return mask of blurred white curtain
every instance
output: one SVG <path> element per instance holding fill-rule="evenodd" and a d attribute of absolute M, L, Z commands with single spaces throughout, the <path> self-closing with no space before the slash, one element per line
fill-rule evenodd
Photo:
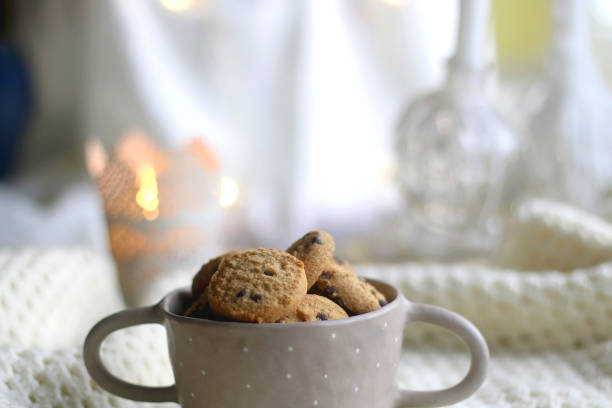
<path fill-rule="evenodd" d="M 100 138 L 108 149 L 127 132 L 140 128 L 162 145 L 174 146 L 199 135 L 221 155 L 224 174 L 238 180 L 242 198 L 234 212 L 237 229 L 264 245 L 284 245 L 307 227 L 331 228 L 336 234 L 369 228 L 378 215 L 397 205 L 390 177 L 394 168 L 391 145 L 394 122 L 400 108 L 418 92 L 431 88 L 440 80 L 445 58 L 450 54 L 454 36 L 456 0 L 338 0 L 300 1 L 268 0 L 130 0 L 92 1 L 62 0 L 49 4 L 26 0 L 21 3 L 20 40 L 26 50 L 37 86 L 38 112 L 27 146 L 24 169 L 32 168 L 90 136 Z M 77 204 L 66 211 L 75 215 L 56 223 L 49 218 L 44 231 L 28 235 L 28 242 L 47 242 L 73 218 L 83 225 L 93 205 L 80 218 Z M 63 179 L 53 180 L 58 160 L 39 172 L 47 175 L 43 184 L 56 192 L 64 191 Z M 8 209 L 29 208 L 27 202 L 37 195 L 12 197 Z M 2 242 L 15 244 L 15 235 L 6 229 Z M 54 213 L 41 208 L 37 217 L 48 218 Z M 182 11 L 170 11 L 170 7 L 185 5 Z M 76 235 L 73 243 L 89 242 Z M 74 150 L 80 157 L 82 149 L 78 144 Z"/>
<path fill-rule="evenodd" d="M 383 211 L 393 209 L 397 204 L 392 178 L 394 166 L 392 143 L 395 124 L 399 111 L 416 94 L 434 86 L 440 80 L 445 59 L 450 54 L 454 40 L 455 2 L 406 1 L 395 7 L 383 1 L 334 1 L 330 2 L 312 2 L 307 20 L 304 71 L 301 86 L 303 98 L 298 101 L 302 107 L 297 132 L 303 148 L 298 156 L 301 164 L 295 190 L 296 202 L 295 211 L 298 230 L 322 223 L 336 230 L 372 229 L 371 221 Z"/>
<path fill-rule="evenodd" d="M 359 219 L 361 228 L 383 211 L 397 205 L 391 178 L 393 170 L 392 141 L 393 128 L 399 109 L 412 95 L 433 86 L 439 80 L 444 60 L 453 46 L 456 2 L 415 0 L 393 5 L 380 0 L 289 2 L 281 0 L 239 1 L 191 0 L 181 12 L 167 9 L 182 2 L 138 0 L 105 2 L 92 2 L 89 24 L 86 134 L 103 138 L 109 146 L 133 127 L 143 129 L 163 144 L 175 145 L 199 134 L 221 154 L 224 172 L 238 180 L 243 195 L 241 208 L 247 225 L 267 240 L 285 242 L 305 228 L 323 225 L 338 231 L 355 229 L 355 219 Z"/>

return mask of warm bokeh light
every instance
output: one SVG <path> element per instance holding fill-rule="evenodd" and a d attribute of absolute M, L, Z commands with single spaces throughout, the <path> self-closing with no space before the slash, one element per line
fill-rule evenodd
<path fill-rule="evenodd" d="M 115 147 L 115 158 L 129 166 L 135 174 L 142 166 L 149 165 L 153 168 L 157 176 L 161 175 L 170 164 L 170 158 L 168 152 L 163 149 L 159 146 L 144 132 L 137 130 L 132 130 L 125 133 Z"/>
<path fill-rule="evenodd" d="M 139 167 L 137 173 L 137 180 L 139 185 L 139 189 L 136 195 L 136 202 L 143 210 L 143 215 L 147 220 L 151 221 L 157 218 L 159 214 L 158 208 L 159 204 L 158 193 L 158 186 L 155 171 L 152 165 L 145 164 Z"/>
<path fill-rule="evenodd" d="M 149 211 L 143 210 L 143 215 L 146 220 L 151 221 L 156 220 L 159 215 L 159 209 L 157 208 L 156 207 L 153 211 Z"/>
<path fill-rule="evenodd" d="M 186 10 L 192 7 L 194 2 L 193 0 L 160 0 L 162 5 L 167 9 L 174 12 L 181 12 Z"/>
<path fill-rule="evenodd" d="M 217 154 L 208 146 L 204 142 L 201 138 L 196 137 L 191 140 L 187 146 L 187 151 L 200 162 L 203 167 L 208 171 L 214 172 L 219 170 L 220 166 L 220 160 Z"/>
<path fill-rule="evenodd" d="M 220 183 L 219 205 L 222 207 L 228 207 L 234 204 L 238 197 L 239 193 L 239 189 L 237 184 L 232 178 L 228 177 L 221 177 Z"/>
<path fill-rule="evenodd" d="M 410 0 L 383 0 L 383 2 L 389 5 L 394 6 L 403 6 L 409 3 Z"/>
<path fill-rule="evenodd" d="M 91 177 L 95 179 L 99 178 L 103 173 L 106 166 L 108 162 L 108 158 L 106 153 L 99 139 L 95 138 L 91 138 L 86 141 L 85 147 L 85 151 L 86 163 L 87 169 Z"/>

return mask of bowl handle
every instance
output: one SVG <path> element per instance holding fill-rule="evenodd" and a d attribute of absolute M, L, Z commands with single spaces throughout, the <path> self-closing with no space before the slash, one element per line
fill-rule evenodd
<path fill-rule="evenodd" d="M 412 303 L 407 304 L 407 322 L 423 322 L 433 324 L 449 330 L 458 336 L 466 345 L 471 355 L 471 361 L 469 371 L 461 381 L 455 385 L 446 389 L 430 391 L 422 391 L 400 390 L 398 400 L 396 404 L 396 408 L 423 407 L 436 407 L 449 405 L 464 400 L 474 393 L 482 384 L 486 377 L 489 359 L 489 351 L 485 340 L 477 328 L 463 316 L 443 308 L 431 305 Z"/>
<path fill-rule="evenodd" d="M 126 382 L 116 377 L 107 370 L 100 357 L 100 347 L 103 340 L 112 332 L 129 326 L 154 323 L 163 325 L 163 319 L 160 314 L 158 306 L 151 306 L 125 310 L 111 315 L 100 321 L 91 329 L 85 341 L 83 354 L 86 367 L 90 375 L 101 387 L 110 392 L 121 397 L 139 401 L 154 402 L 178 402 L 177 393 L 175 385 L 164 387 L 151 387 L 138 385 Z"/>

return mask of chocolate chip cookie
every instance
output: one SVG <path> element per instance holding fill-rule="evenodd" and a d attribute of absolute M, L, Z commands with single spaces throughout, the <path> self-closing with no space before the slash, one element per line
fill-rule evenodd
<path fill-rule="evenodd" d="M 287 249 L 287 252 L 299 259 L 303 262 L 306 274 L 308 288 L 310 288 L 319 277 L 322 272 L 335 262 L 333 256 L 335 245 L 333 237 L 325 231 L 313 230 L 306 234 Z"/>
<path fill-rule="evenodd" d="M 209 283 L 211 278 L 217 270 L 223 257 L 227 255 L 233 253 L 228 251 L 228 253 L 218 256 L 210 260 L 202 266 L 198 272 L 194 277 L 192 281 L 192 294 L 194 300 L 200 297 Z"/>
<path fill-rule="evenodd" d="M 291 311 L 275 321 L 277 323 L 301 322 L 320 321 L 342 319 L 348 317 L 347 313 L 339 306 L 330 300 L 324 297 L 316 295 L 304 295 Z"/>
<path fill-rule="evenodd" d="M 378 309 L 387 303 L 384 295 L 373 286 L 357 276 L 351 266 L 346 261 L 326 270 L 322 273 L 309 292 L 310 293 L 326 297 L 340 306 L 350 315 L 356 315 L 373 311 Z"/>
<path fill-rule="evenodd" d="M 233 320 L 248 322 L 276 321 L 295 305 L 305 295 L 307 282 L 303 263 L 295 257 L 285 252 L 275 249 L 258 248 L 249 250 L 236 251 L 223 257 L 219 265 L 217 272 L 213 274 L 208 287 L 208 300 L 214 313 Z"/>
<path fill-rule="evenodd" d="M 211 314 L 208 298 L 208 290 L 204 290 L 204 291 L 189 307 L 185 312 L 184 315 L 190 317 L 207 319 Z"/>

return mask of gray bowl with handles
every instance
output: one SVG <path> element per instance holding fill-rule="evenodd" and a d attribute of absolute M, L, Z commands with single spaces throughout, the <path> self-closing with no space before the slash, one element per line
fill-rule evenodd
<path fill-rule="evenodd" d="M 489 354 L 485 340 L 473 324 L 458 314 L 439 307 L 409 302 L 394 286 L 375 280 L 368 280 L 387 296 L 389 303 L 377 311 L 340 320 L 279 324 L 262 324 L 215 321 L 181 316 L 191 298 L 190 288 L 173 290 L 154 306 L 130 309 L 113 314 L 97 323 L 88 334 L 84 347 L 85 364 L 92 377 L 101 387 L 118 396 L 140 401 L 161 402 L 165 401 L 178 402 L 184 408 L 201 407 L 227 408 L 288 407 L 296 408 L 317 407 L 384 408 L 399 407 L 428 407 L 449 405 L 467 398 L 480 387 L 486 376 Z M 401 351 L 402 335 L 406 324 L 416 321 L 430 323 L 448 329 L 462 339 L 471 354 L 470 370 L 459 383 L 447 389 L 431 391 L 398 390 L 395 377 Z M 100 358 L 100 346 L 105 337 L 113 331 L 130 326 L 151 323 L 162 324 L 166 329 L 169 351 L 176 384 L 168 387 L 146 387 L 125 382 L 108 372 Z"/>

